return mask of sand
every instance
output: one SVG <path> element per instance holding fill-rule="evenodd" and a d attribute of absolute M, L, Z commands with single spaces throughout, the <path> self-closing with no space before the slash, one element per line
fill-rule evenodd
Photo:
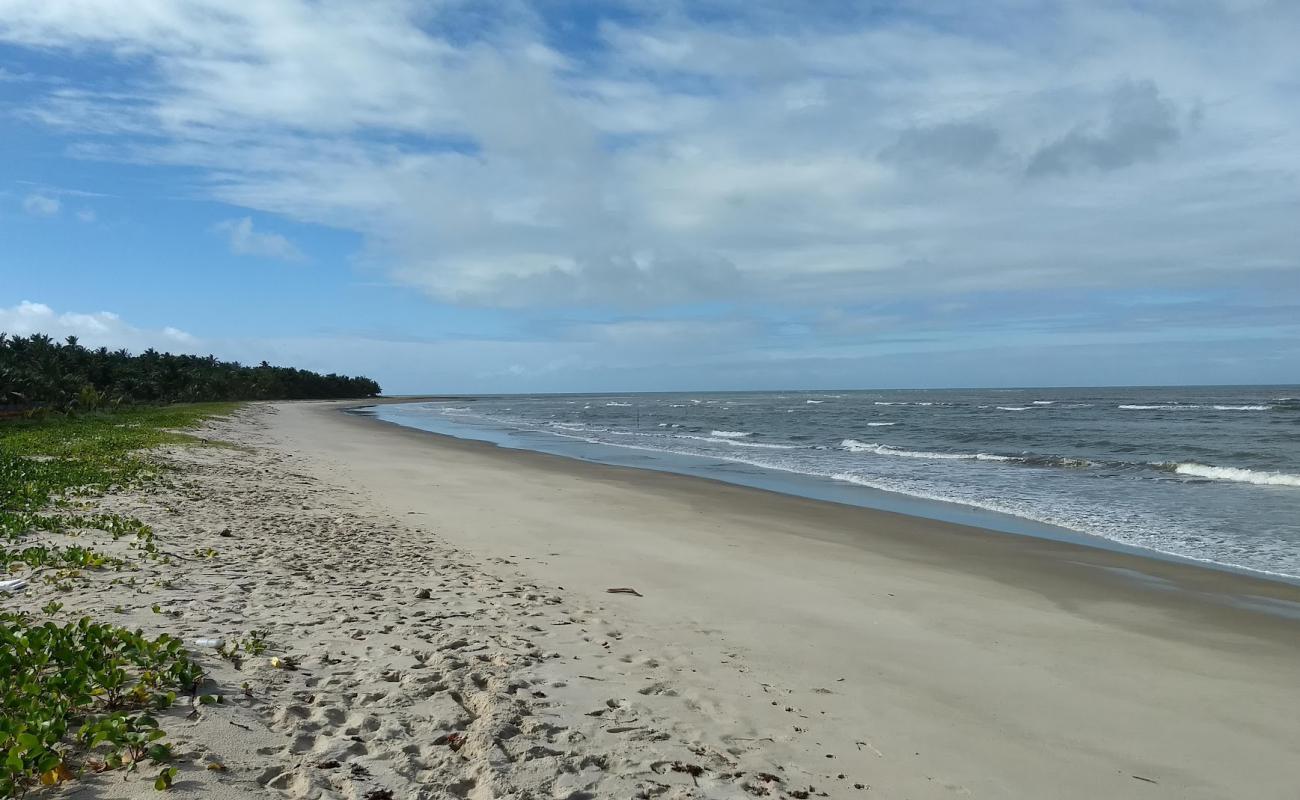
<path fill-rule="evenodd" d="M 167 448 L 156 455 L 182 471 L 173 488 L 102 498 L 99 505 L 151 523 L 177 565 L 145 567 L 134 589 L 101 581 L 64 599 L 68 613 L 91 609 L 152 633 L 236 639 L 264 629 L 273 649 L 237 665 L 195 645 L 225 705 L 170 711 L 163 720 L 184 759 L 174 795 L 185 797 L 397 798 L 490 797 L 1297 798 L 1300 777 L 1300 619 L 1280 613 L 1300 609 L 1300 588 L 1222 572 L 790 497 L 693 478 L 608 467 L 440 437 L 342 414 L 338 403 L 255 405 L 208 434 L 241 448 Z M 91 776 L 59 790 L 104 798 L 157 796 L 141 778 Z M 48 599 L 35 588 L 20 601 L 33 609 Z M 275 669 L 271 657 L 296 660 L 297 670 Z"/>

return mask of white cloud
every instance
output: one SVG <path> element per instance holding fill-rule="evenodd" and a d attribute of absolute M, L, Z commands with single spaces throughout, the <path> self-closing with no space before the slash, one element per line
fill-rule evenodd
<path fill-rule="evenodd" d="M 55 216 L 60 212 L 62 204 L 58 199 L 45 194 L 33 193 L 27 195 L 22 202 L 22 207 L 25 213 L 34 216 Z"/>
<path fill-rule="evenodd" d="M 25 336 L 40 333 L 60 340 L 75 335 L 83 346 L 91 347 L 126 348 L 137 352 L 151 347 L 161 350 L 186 349 L 198 341 L 188 333 L 170 326 L 159 330 L 140 329 L 126 323 L 115 313 L 104 311 L 87 313 L 75 312 L 56 313 L 49 305 L 25 300 L 14 306 L 0 309 L 0 331 L 17 336 Z"/>
<path fill-rule="evenodd" d="M 79 221 L 89 224 L 95 222 L 97 219 L 97 213 L 92 209 L 84 208 L 76 211 L 76 216 Z"/>
<path fill-rule="evenodd" d="M 306 258 L 297 246 L 280 234 L 254 231 L 251 217 L 245 217 L 238 219 L 226 220 L 214 226 L 215 230 L 227 236 L 230 249 L 236 254 L 290 261 L 302 261 Z"/>
<path fill-rule="evenodd" d="M 743 4 L 705 20 L 672 3 L 660 15 L 638 5 L 637 23 L 603 23 L 582 46 L 567 47 L 562 8 L 511 3 L 496 13 L 456 4 L 287 0 L 233 5 L 215 0 L 86 0 L 76 3 L 0 0 L 0 41 L 115 60 L 128 79 L 52 90 L 28 113 L 75 135 L 98 134 L 79 150 L 85 156 L 198 168 L 218 201 L 363 234 L 368 258 L 386 264 L 397 279 L 441 299 L 480 305 L 660 305 L 741 298 L 822 306 L 874 298 L 1044 288 L 1084 289 L 1236 282 L 1297 267 L 1293 220 L 1300 163 L 1300 108 L 1293 89 L 1300 56 L 1288 34 L 1300 25 L 1300 4 L 1199 2 L 1192 9 L 1110 2 L 1033 6 L 1011 1 L 972 7 L 903 3 L 896 14 L 824 19 L 763 3 Z M 235 252 L 292 260 L 302 253 L 281 235 L 256 231 L 249 216 L 222 224 Z"/>

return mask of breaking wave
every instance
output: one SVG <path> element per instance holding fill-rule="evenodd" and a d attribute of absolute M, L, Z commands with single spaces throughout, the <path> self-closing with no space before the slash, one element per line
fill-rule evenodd
<path fill-rule="evenodd" d="M 770 443 L 741 441 L 734 438 L 726 438 L 714 436 L 697 436 L 686 434 L 677 434 L 676 438 L 723 444 L 738 447 L 765 449 L 788 450 L 800 449 L 798 445 L 786 445 Z"/>
<path fill-rule="evenodd" d="M 1300 487 L 1300 475 L 1229 467 L 1222 467 L 1189 462 L 1172 465 L 1172 471 L 1176 474 L 1209 479 L 1269 486 L 1283 486 Z"/>
<path fill-rule="evenodd" d="M 1200 406 L 1194 405 L 1170 404 L 1156 404 L 1152 405 L 1134 404 L 1121 404 L 1116 407 L 1122 410 L 1187 410 L 1200 408 Z"/>
<path fill-rule="evenodd" d="M 852 439 L 844 439 L 840 445 L 843 450 L 856 453 L 868 452 L 883 455 L 934 460 L 973 460 L 996 461 L 1013 461 L 1013 457 L 982 453 L 945 453 L 925 451 L 913 451 L 875 443 L 865 443 Z"/>

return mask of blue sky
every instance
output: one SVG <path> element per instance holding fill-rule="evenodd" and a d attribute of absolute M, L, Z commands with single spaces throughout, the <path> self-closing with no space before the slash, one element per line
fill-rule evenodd
<path fill-rule="evenodd" d="M 303 0 L 234 4 L 205 0 L 0 0 L 0 330 L 78 335 L 91 344 L 193 351 L 375 376 L 391 392 L 558 391 L 1293 382 L 1300 379 L 1300 180 L 1300 4 L 1241 1 L 1051 3 L 1013 0 L 985 3 L 499 3 Z"/>

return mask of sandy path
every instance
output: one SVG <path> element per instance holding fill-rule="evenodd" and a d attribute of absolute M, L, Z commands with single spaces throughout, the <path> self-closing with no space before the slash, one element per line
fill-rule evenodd
<path fill-rule="evenodd" d="M 251 409 L 211 433 L 246 449 L 175 449 L 161 455 L 184 471 L 170 490 L 100 501 L 152 524 L 168 551 L 187 557 L 171 567 L 147 566 L 130 586 L 105 582 L 65 599 L 68 613 L 121 607 L 121 623 L 193 637 L 238 639 L 264 629 L 273 649 L 236 665 L 209 652 L 202 656 L 229 702 L 187 719 L 182 707 L 165 721 L 185 758 L 175 793 L 183 796 L 328 798 L 723 797 L 1295 798 L 1300 779 L 1300 624 L 1222 604 L 1223 592 L 1258 594 L 1272 602 L 1300 600 L 1294 589 L 1180 567 L 1152 566 L 1157 582 L 1135 583 L 1106 570 L 1143 565 L 1131 559 L 713 484 L 466 445 L 344 416 L 328 405 L 283 404 Z M 69 787 L 88 797 L 155 797 L 147 783 L 114 775 L 91 778 Z M 274 669 L 270 657 L 297 659 L 299 670 Z M 207 546 L 219 551 L 213 560 L 190 555 Z M 634 586 L 643 596 L 605 592 Z"/>

